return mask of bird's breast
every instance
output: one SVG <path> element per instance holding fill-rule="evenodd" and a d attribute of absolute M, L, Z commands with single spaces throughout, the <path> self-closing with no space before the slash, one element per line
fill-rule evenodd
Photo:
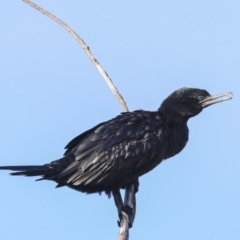
<path fill-rule="evenodd" d="M 168 130 L 165 131 L 168 136 L 164 138 L 167 139 L 167 149 L 165 159 L 169 158 L 177 154 L 182 151 L 182 149 L 186 146 L 188 139 L 188 129 L 187 124 L 179 123 L 173 123 L 175 124 L 170 124 L 166 126 L 166 129 Z"/>

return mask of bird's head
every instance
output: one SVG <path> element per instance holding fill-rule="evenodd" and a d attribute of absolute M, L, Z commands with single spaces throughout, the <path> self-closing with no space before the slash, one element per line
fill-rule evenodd
<path fill-rule="evenodd" d="M 188 120 L 191 117 L 195 116 L 200 113 L 203 109 L 213 104 L 232 99 L 232 94 L 231 92 L 227 92 L 222 94 L 214 95 L 210 95 L 206 90 L 191 88 L 182 88 L 176 91 L 175 91 L 169 96 L 164 100 L 159 109 L 160 112 L 162 112 L 167 115 L 184 117 L 184 118 Z"/>

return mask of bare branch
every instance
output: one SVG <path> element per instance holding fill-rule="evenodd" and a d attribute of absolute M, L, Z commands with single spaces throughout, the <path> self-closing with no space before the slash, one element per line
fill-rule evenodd
<path fill-rule="evenodd" d="M 114 85 L 111 79 L 106 72 L 102 67 L 97 60 L 93 55 L 90 50 L 90 49 L 85 43 L 69 26 L 52 14 L 29 0 L 23 0 L 23 1 L 44 14 L 59 24 L 71 34 L 77 41 L 81 46 L 84 51 L 90 60 L 100 73 L 103 77 L 114 94 L 118 100 L 124 112 L 128 112 L 128 109 L 126 103 L 123 98 Z"/>
<path fill-rule="evenodd" d="M 84 51 L 90 60 L 100 73 L 103 77 L 113 93 L 116 97 L 120 104 L 124 112 L 128 112 L 129 110 L 128 109 L 125 101 L 114 85 L 111 79 L 91 52 L 89 46 L 87 46 L 83 39 L 78 36 L 76 32 L 75 32 L 66 24 L 58 18 L 52 14 L 29 0 L 23 0 L 24 2 L 28 4 L 32 7 L 44 14 L 56 22 L 69 32 L 77 41 L 81 46 Z M 128 216 L 125 213 L 120 224 L 121 226 L 119 231 L 118 240 L 128 240 L 129 238 L 129 224 L 128 226 L 129 221 Z M 132 202 L 133 216 L 132 223 L 133 223 L 136 211 L 136 197 L 134 193 Z M 127 194 L 127 190 L 126 189 L 125 194 Z"/>
<path fill-rule="evenodd" d="M 128 215 L 126 213 L 122 212 L 122 219 L 120 225 L 120 227 L 119 231 L 118 238 L 117 240 L 128 240 L 129 238 L 129 222 Z"/>

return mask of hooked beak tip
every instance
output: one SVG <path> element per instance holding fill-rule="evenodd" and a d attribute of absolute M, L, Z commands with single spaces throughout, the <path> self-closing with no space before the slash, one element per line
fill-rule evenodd
<path fill-rule="evenodd" d="M 211 95 L 205 98 L 203 101 L 199 102 L 201 104 L 202 108 L 205 108 L 214 104 L 229 100 L 231 100 L 233 96 L 233 93 L 231 92 L 226 92 L 226 93 L 215 95 Z"/>

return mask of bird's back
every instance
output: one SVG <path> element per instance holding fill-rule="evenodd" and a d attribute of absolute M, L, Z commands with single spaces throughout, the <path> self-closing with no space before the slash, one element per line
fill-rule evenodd
<path fill-rule="evenodd" d="M 181 151 L 187 141 L 187 133 L 186 124 L 180 127 L 175 124 L 168 124 L 168 121 L 164 115 L 158 112 L 152 112 L 140 110 L 135 112 L 124 113 L 109 121 L 100 124 L 75 138 L 66 146 L 67 150 L 64 158 L 57 161 L 52 162 L 51 165 L 63 165 L 68 159 L 72 159 L 70 164 L 66 167 L 52 179 L 59 183 L 58 187 L 66 185 L 72 188 L 88 193 L 105 191 L 109 192 L 116 188 L 124 187 L 125 184 L 142 175 L 148 172 L 158 165 L 161 161 L 174 155 Z"/>

